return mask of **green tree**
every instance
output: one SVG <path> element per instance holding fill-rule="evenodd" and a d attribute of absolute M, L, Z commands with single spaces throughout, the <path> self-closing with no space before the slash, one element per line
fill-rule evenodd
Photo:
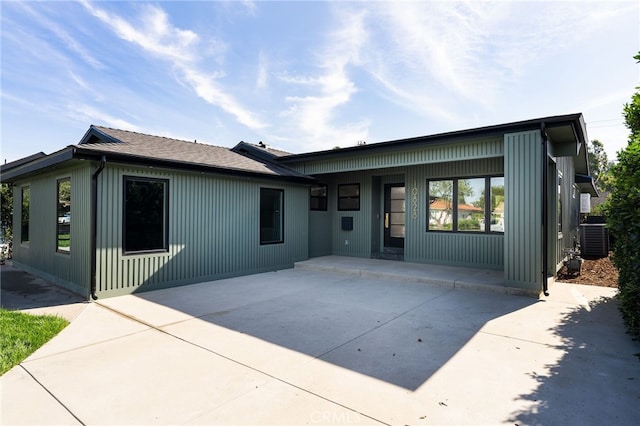
<path fill-rule="evenodd" d="M 10 188 L 8 184 L 0 184 L 0 236 L 6 241 L 11 240 L 13 234 L 12 230 L 13 216 L 13 199 L 11 186 Z"/>
<path fill-rule="evenodd" d="M 429 212 L 430 216 L 429 221 L 429 229 L 447 229 L 447 225 L 452 223 L 453 201 L 453 180 L 441 180 L 439 181 L 433 181 L 429 182 L 429 202 L 430 206 L 436 203 L 440 203 L 437 209 L 430 207 Z"/>
<path fill-rule="evenodd" d="M 611 169 L 614 180 L 612 191 L 605 208 L 607 215 L 607 224 L 610 232 L 615 238 L 613 260 L 619 271 L 619 278 L 618 282 L 620 306 L 623 318 L 631 334 L 640 338 L 640 208 L 640 142 L 640 87 L 636 87 L 636 92 L 633 96 L 631 102 L 625 105 L 623 111 L 626 126 L 630 129 L 630 135 L 627 147 L 618 153 L 618 162 Z M 634 57 L 640 63 L 640 53 Z"/>
<path fill-rule="evenodd" d="M 610 192 L 611 190 L 612 180 L 610 172 L 610 168 L 614 163 L 609 161 L 602 142 L 596 139 L 587 144 L 587 150 L 590 173 L 594 180 L 594 184 L 599 192 Z"/>
<path fill-rule="evenodd" d="M 640 135 L 640 91 L 637 91 L 632 97 L 632 101 L 624 105 L 623 111 L 623 115 L 625 119 L 625 124 L 631 132 L 629 139 L 629 144 L 637 142 Z M 634 58 L 640 64 L 640 51 Z M 640 87 L 636 87 L 637 90 L 640 90 Z"/>

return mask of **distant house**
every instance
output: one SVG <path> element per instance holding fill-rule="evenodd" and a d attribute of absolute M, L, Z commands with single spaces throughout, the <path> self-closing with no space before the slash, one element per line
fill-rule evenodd
<path fill-rule="evenodd" d="M 79 142 L 49 155 L 39 155 L 1 167 L 2 181 L 12 184 L 14 196 L 14 261 L 18 266 L 86 296 L 105 297 L 291 267 L 294 263 L 312 257 L 332 255 L 398 259 L 410 262 L 432 263 L 504 270 L 505 284 L 535 295 L 544 289 L 547 276 L 555 273 L 563 261 L 563 248 L 573 246 L 579 222 L 579 193 L 597 194 L 589 176 L 585 147 L 586 133 L 582 114 L 571 114 L 407 139 L 304 154 L 292 154 L 242 142 L 230 149 L 96 126 L 91 126 Z"/>

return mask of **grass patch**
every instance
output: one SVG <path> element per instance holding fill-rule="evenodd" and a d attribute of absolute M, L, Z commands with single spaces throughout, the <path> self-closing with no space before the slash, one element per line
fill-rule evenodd
<path fill-rule="evenodd" d="M 0 376 L 23 360 L 66 327 L 70 323 L 65 319 L 60 317 L 48 315 L 32 315 L 16 311 L 9 311 L 4 309 L 0 309 Z"/>

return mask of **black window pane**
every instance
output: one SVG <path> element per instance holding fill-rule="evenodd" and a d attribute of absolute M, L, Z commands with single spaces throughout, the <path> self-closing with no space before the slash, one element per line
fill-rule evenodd
<path fill-rule="evenodd" d="M 326 197 L 327 195 L 327 186 L 325 185 L 319 185 L 321 186 L 317 186 L 311 187 L 310 192 L 312 197 Z"/>
<path fill-rule="evenodd" d="M 328 206 L 327 197 L 327 185 L 318 185 L 310 188 L 310 210 L 326 211 Z"/>
<path fill-rule="evenodd" d="M 348 185 L 339 185 L 339 197 L 359 197 L 360 193 L 360 189 L 359 184 L 350 184 Z"/>
<path fill-rule="evenodd" d="M 29 225 L 30 217 L 29 219 L 30 207 L 30 187 L 23 187 L 21 191 L 22 200 L 21 211 L 21 237 L 20 239 L 21 243 L 28 243 L 30 239 L 29 238 Z"/>
<path fill-rule="evenodd" d="M 64 179 L 58 180 L 57 185 L 57 251 L 65 253 L 69 253 L 71 244 L 71 180 L 68 178 Z"/>
<path fill-rule="evenodd" d="M 338 210 L 344 211 L 347 210 L 360 210 L 360 184 L 345 184 L 343 185 L 338 185 Z"/>
<path fill-rule="evenodd" d="M 339 201 L 339 210 L 359 210 L 360 208 L 360 199 L 358 198 L 340 198 Z"/>
<path fill-rule="evenodd" d="M 166 226 L 167 222 L 167 182 L 163 180 L 141 179 L 126 178 L 125 184 L 124 241 L 124 248 L 126 252 L 162 250 L 167 250 Z"/>
<path fill-rule="evenodd" d="M 279 243 L 283 242 L 283 190 L 266 188 L 260 188 L 260 243 L 264 244 Z"/>

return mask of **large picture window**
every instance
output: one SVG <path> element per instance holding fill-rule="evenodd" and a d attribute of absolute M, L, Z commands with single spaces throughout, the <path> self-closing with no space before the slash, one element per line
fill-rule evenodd
<path fill-rule="evenodd" d="M 428 216 L 427 231 L 472 232 L 504 232 L 504 177 L 482 177 L 478 178 L 434 180 L 428 182 Z"/>
<path fill-rule="evenodd" d="M 20 242 L 23 243 L 28 244 L 30 240 L 29 233 L 30 211 L 30 186 L 25 186 L 21 188 L 21 231 Z"/>
<path fill-rule="evenodd" d="M 338 210 L 343 211 L 356 211 L 360 210 L 360 184 L 343 184 L 338 186 Z"/>
<path fill-rule="evenodd" d="M 123 244 L 125 253 L 168 251 L 168 180 L 125 176 L 124 183 Z"/>
<path fill-rule="evenodd" d="M 284 192 L 282 189 L 260 188 L 260 244 L 269 244 L 282 243 L 284 240 L 283 230 L 284 226 L 284 217 L 283 213 L 284 199 Z"/>
<path fill-rule="evenodd" d="M 310 189 L 310 210 L 315 211 L 327 211 L 328 205 L 328 196 L 327 185 L 322 185 L 312 186 Z"/>
<path fill-rule="evenodd" d="M 65 178 L 57 181 L 57 252 L 69 253 L 71 245 L 71 182 L 70 178 Z"/>

